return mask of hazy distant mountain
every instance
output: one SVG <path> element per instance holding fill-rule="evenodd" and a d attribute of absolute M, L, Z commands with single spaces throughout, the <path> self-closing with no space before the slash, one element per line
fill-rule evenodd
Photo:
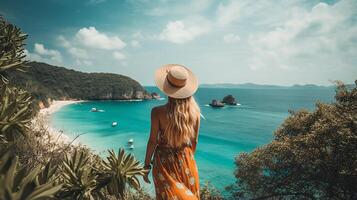
<path fill-rule="evenodd" d="M 231 88 L 250 89 L 282 89 L 287 88 L 292 89 L 315 88 L 330 88 L 334 87 L 333 85 L 329 86 L 320 86 L 312 84 L 301 85 L 297 84 L 290 86 L 269 85 L 256 84 L 252 83 L 236 84 L 226 83 L 223 83 L 219 84 L 201 84 L 200 87 L 207 88 Z"/>
<path fill-rule="evenodd" d="M 151 95 L 135 80 L 129 77 L 117 74 L 105 73 L 86 73 L 55 66 L 44 63 L 35 62 L 31 62 L 27 64 L 29 67 L 24 70 L 27 72 L 11 71 L 8 75 L 11 83 L 16 86 L 21 87 L 32 93 L 37 99 L 44 100 L 48 98 L 55 99 L 73 99 L 96 100 L 106 100 L 129 99 L 142 99 L 151 98 Z"/>

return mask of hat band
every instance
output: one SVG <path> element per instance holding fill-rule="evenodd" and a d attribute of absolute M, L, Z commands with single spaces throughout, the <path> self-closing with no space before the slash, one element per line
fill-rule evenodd
<path fill-rule="evenodd" d="M 186 81 L 187 79 L 182 80 L 174 78 L 174 77 L 169 73 L 166 78 L 167 79 L 169 84 L 175 87 L 182 87 L 186 85 Z"/>

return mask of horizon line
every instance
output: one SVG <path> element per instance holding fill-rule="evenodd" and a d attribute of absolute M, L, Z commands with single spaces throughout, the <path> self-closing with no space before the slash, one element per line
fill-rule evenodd
<path fill-rule="evenodd" d="M 298 83 L 293 84 L 289 85 L 270 84 L 264 84 L 247 82 L 245 83 L 205 83 L 199 84 L 199 87 L 206 86 L 213 86 L 218 85 L 216 86 L 223 85 L 239 86 L 251 84 L 252 85 L 259 86 L 263 86 L 280 87 L 286 87 L 303 86 L 308 86 L 325 87 L 332 87 L 336 86 L 335 84 L 325 85 L 320 85 L 313 83 L 298 84 Z M 144 84 L 141 86 L 148 87 L 156 87 L 156 85 L 148 85 Z M 346 85 L 352 85 L 355 83 L 343 83 Z"/>

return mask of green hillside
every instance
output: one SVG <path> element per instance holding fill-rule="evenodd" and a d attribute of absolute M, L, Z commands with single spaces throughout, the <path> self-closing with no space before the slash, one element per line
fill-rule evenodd
<path fill-rule="evenodd" d="M 73 99 L 92 100 L 114 100 L 137 99 L 150 99 L 151 95 L 136 81 L 126 76 L 109 73 L 85 73 L 60 67 L 50 65 L 45 63 L 35 62 L 32 62 L 25 64 L 30 67 L 25 69 L 26 73 L 18 71 L 11 71 L 6 74 L 13 85 L 23 88 L 32 93 L 36 99 L 44 100 L 49 98 L 57 100 Z"/>

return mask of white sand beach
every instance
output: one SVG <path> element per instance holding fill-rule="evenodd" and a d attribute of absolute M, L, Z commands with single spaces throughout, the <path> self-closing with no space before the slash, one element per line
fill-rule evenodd
<path fill-rule="evenodd" d="M 56 101 L 56 100 L 51 103 L 50 107 L 41 109 L 40 112 L 41 114 L 46 115 L 50 115 L 56 112 L 62 108 L 62 107 L 70 104 L 84 102 L 81 100 L 70 100 Z"/>
<path fill-rule="evenodd" d="M 51 105 L 47 108 L 45 108 L 41 109 L 37 117 L 33 120 L 34 128 L 40 128 L 40 127 L 35 125 L 41 120 L 43 124 L 50 134 L 52 135 L 51 140 L 57 142 L 65 143 L 69 143 L 71 140 L 62 130 L 58 130 L 52 127 L 50 121 L 50 116 L 54 113 L 61 109 L 64 106 L 71 104 L 83 102 L 82 100 L 65 100 L 61 101 L 52 101 Z"/>

